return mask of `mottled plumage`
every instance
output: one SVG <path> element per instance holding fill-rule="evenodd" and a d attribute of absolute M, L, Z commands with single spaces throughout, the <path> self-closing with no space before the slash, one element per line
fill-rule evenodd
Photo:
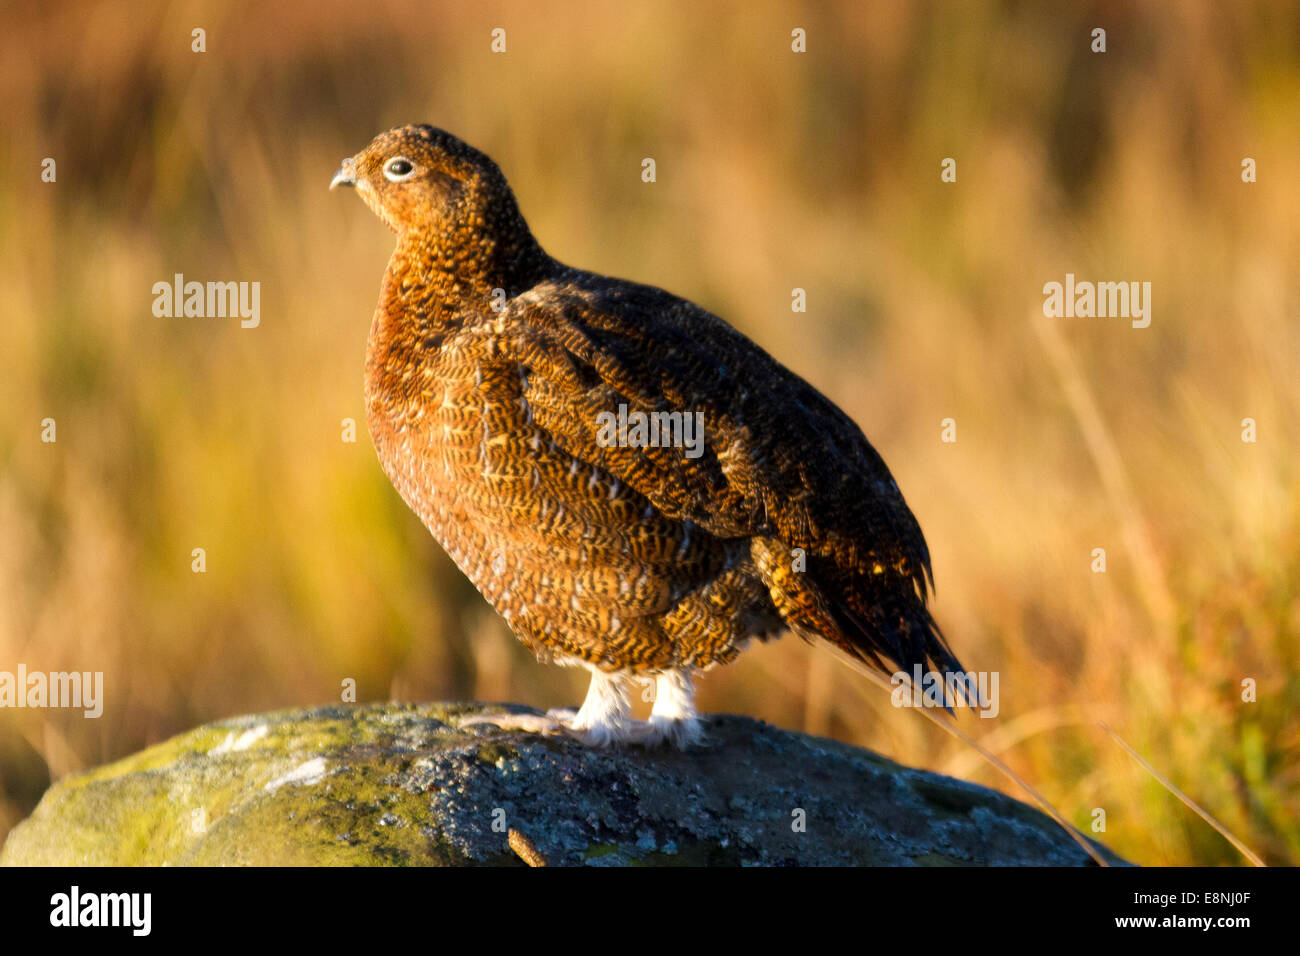
<path fill-rule="evenodd" d="M 368 425 L 383 468 L 402 496 L 520 639 L 541 658 L 586 665 L 593 671 L 593 687 L 581 711 L 557 720 L 593 742 L 624 739 L 686 743 L 698 736 L 690 678 L 698 670 L 732 660 L 747 641 L 791 630 L 808 640 L 823 639 L 880 668 L 960 670 L 925 606 L 931 566 L 924 538 L 886 466 L 855 424 L 830 401 L 721 319 L 663 290 L 570 268 L 550 258 L 533 237 L 500 170 L 488 157 L 435 127 L 409 126 L 383 134 L 342 166 L 332 185 L 350 185 L 398 235 L 370 332 L 365 379 Z M 704 427 L 701 454 L 689 458 L 684 448 L 603 445 L 600 415 L 628 411 L 700 413 Z M 634 674 L 658 676 L 659 695 L 648 726 L 629 721 L 625 677 Z"/>

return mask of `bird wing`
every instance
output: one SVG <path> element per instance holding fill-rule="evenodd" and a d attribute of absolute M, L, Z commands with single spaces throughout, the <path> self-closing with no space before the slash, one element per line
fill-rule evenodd
<path fill-rule="evenodd" d="M 524 396 L 536 424 L 570 455 L 597 466 L 643 495 L 667 518 L 695 523 L 717 538 L 751 538 L 763 544 L 760 563 L 781 614 L 799 633 L 815 632 L 879 666 L 881 654 L 903 667 L 928 661 L 959 668 L 924 605 L 930 578 L 929 554 L 921 532 L 885 464 L 853 421 L 821 394 L 719 318 L 660 289 L 575 272 L 564 280 L 547 283 L 511 300 Z M 630 413 L 692 415 L 703 426 L 698 450 L 602 442 L 602 427 L 622 406 Z M 790 555 L 803 552 L 807 574 L 792 572 Z"/>

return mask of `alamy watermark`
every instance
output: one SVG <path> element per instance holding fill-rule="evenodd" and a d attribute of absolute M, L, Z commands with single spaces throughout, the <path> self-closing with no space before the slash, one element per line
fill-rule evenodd
<path fill-rule="evenodd" d="M 82 708 L 85 717 L 93 719 L 101 717 L 103 710 L 103 672 L 28 672 L 25 664 L 20 663 L 16 672 L 0 671 L 0 708 Z"/>
<path fill-rule="evenodd" d="M 210 318 L 240 317 L 242 328 L 256 328 L 260 323 L 260 281 L 211 281 L 204 283 L 196 281 L 185 281 L 183 274 L 174 274 L 172 282 L 160 281 L 153 285 L 153 314 L 157 317 L 187 317 Z"/>
<path fill-rule="evenodd" d="M 926 671 L 917 663 L 910 674 L 902 671 L 895 672 L 890 679 L 892 685 L 891 702 L 895 707 L 951 708 L 965 706 L 979 711 L 981 718 L 995 718 L 1000 710 L 998 695 L 999 672 L 952 672 Z"/>
<path fill-rule="evenodd" d="M 596 421 L 600 428 L 596 441 L 603 447 L 637 447 L 642 448 L 683 447 L 687 458 L 699 458 L 703 451 L 704 425 L 702 412 L 644 412 L 637 410 L 629 412 L 626 404 L 619 404 L 617 412 L 604 411 L 597 414 Z"/>
<path fill-rule="evenodd" d="M 1044 301 L 1042 314 L 1048 318 L 1071 317 L 1112 317 L 1129 318 L 1133 328 L 1145 328 L 1150 325 L 1152 316 L 1151 282 L 1106 282 L 1076 281 L 1073 273 L 1066 273 L 1065 283 L 1050 281 L 1043 286 Z"/>
<path fill-rule="evenodd" d="M 148 892 L 81 892 L 79 885 L 72 885 L 68 893 L 55 893 L 50 900 L 51 910 L 49 920 L 51 927 L 129 928 L 134 936 L 148 936 L 151 931 L 151 914 L 152 894 Z"/>

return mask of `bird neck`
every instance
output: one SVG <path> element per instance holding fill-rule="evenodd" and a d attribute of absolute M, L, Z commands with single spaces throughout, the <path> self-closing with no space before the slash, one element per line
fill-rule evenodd
<path fill-rule="evenodd" d="M 417 349 L 435 353 L 445 336 L 496 314 L 501 300 L 512 298 L 541 282 L 558 267 L 525 228 L 507 242 L 479 238 L 473 242 L 451 231 L 440 235 L 400 233 L 382 283 L 380 305 L 370 331 L 369 350 L 372 361 L 384 365 L 403 353 Z"/>
<path fill-rule="evenodd" d="M 481 228 L 448 226 L 445 230 L 401 234 L 389 268 L 397 293 L 416 295 L 428 310 L 440 305 L 456 312 L 491 310 L 494 299 L 511 298 L 530 288 L 549 274 L 555 266 L 520 218 L 486 234 Z"/>

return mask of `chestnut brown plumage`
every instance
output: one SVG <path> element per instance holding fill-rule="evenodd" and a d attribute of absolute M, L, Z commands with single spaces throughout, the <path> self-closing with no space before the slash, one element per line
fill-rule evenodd
<path fill-rule="evenodd" d="M 384 133 L 341 167 L 332 185 L 350 185 L 398 236 L 370 331 L 365 374 L 366 418 L 382 467 L 401 495 L 524 644 L 543 658 L 590 668 L 592 688 L 580 712 L 555 712 L 545 721 L 501 718 L 497 723 L 532 727 L 559 725 L 596 743 L 623 740 L 690 742 L 699 736 L 690 680 L 697 671 L 732 660 L 750 638 L 772 638 L 787 629 L 809 640 L 822 639 L 879 668 L 961 670 L 926 607 L 931 565 L 923 535 L 884 463 L 852 420 L 821 394 L 720 318 L 660 289 L 573 269 L 547 256 L 530 231 L 501 172 L 487 156 L 440 129 L 411 125 Z M 622 407 L 628 412 L 698 414 L 704 430 L 697 458 L 682 448 L 610 443 L 601 426 Z M 659 690 L 649 724 L 630 721 L 625 679 L 633 674 L 657 677 Z"/>

